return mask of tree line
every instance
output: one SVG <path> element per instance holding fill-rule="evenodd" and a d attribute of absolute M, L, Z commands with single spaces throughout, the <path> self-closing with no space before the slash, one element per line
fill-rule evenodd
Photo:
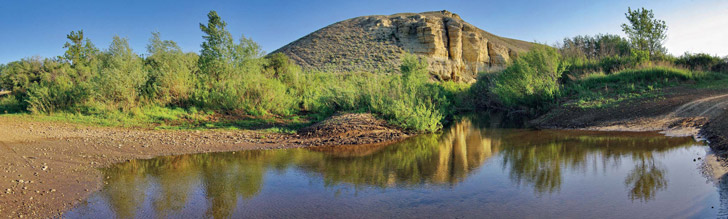
<path fill-rule="evenodd" d="M 207 23 L 198 24 L 204 38 L 199 53 L 189 52 L 185 53 L 174 41 L 162 39 L 160 33 L 153 33 L 146 48 L 148 56 L 142 57 L 131 49 L 126 38 L 115 36 L 107 49 L 99 49 L 85 36 L 83 30 L 73 31 L 67 35 L 68 42 L 63 46 L 66 50 L 62 56 L 51 58 L 27 58 L 0 66 L 0 88 L 12 91 L 12 101 L 5 97 L 0 102 L 14 102 L 16 110 L 40 114 L 69 113 L 102 117 L 131 117 L 150 114 L 145 111 L 162 111 L 167 112 L 171 109 L 182 109 L 183 114 L 217 114 L 242 118 L 246 116 L 284 116 L 296 114 L 311 114 L 317 119 L 338 111 L 372 112 L 387 119 L 398 126 L 416 131 L 434 131 L 440 128 L 444 119 L 452 110 L 447 98 L 448 94 L 444 87 L 429 81 L 427 63 L 412 55 L 404 56 L 400 74 L 342 73 L 304 72 L 282 53 L 266 55 L 255 41 L 242 35 L 236 42 L 227 29 L 227 23 L 214 11 L 209 11 Z M 9 109 L 8 104 L 0 103 L 0 111 Z"/>

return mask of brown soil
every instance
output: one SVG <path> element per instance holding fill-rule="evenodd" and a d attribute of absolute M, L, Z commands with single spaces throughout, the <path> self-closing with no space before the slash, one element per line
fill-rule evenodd
<path fill-rule="evenodd" d="M 723 113 L 710 121 L 703 127 L 701 134 L 709 141 L 711 146 L 714 150 L 719 151 L 724 155 L 728 153 L 728 111 L 725 107 Z"/>
<path fill-rule="evenodd" d="M 62 123 L 25 121 L 20 117 L 0 116 L 0 158 L 0 214 L 9 217 L 20 217 L 45 218 L 58 216 L 102 187 L 101 172 L 97 169 L 132 159 L 148 159 L 158 156 L 197 153 L 282 148 L 323 145 L 335 145 L 381 143 L 389 142 L 408 137 L 404 133 L 388 126 L 382 121 L 369 114 L 345 114 L 335 116 L 330 119 L 303 130 L 301 135 L 264 133 L 249 131 L 165 131 L 136 129 L 91 127 Z"/>
<path fill-rule="evenodd" d="M 299 133 L 303 138 L 296 143 L 308 146 L 335 145 L 347 145 L 370 144 L 375 144 L 390 141 L 393 139 L 402 139 L 407 137 L 407 134 L 387 124 L 386 121 L 376 118 L 370 114 L 344 114 L 342 115 L 336 115 L 326 120 L 302 129 Z"/>
<path fill-rule="evenodd" d="M 701 135 L 710 141 L 710 145 L 717 154 L 725 154 L 728 148 L 728 131 L 728 117 L 726 109 L 728 105 L 728 90 L 700 90 L 684 88 L 675 88 L 662 91 L 665 95 L 655 98 L 649 98 L 620 103 L 617 107 L 585 109 L 575 107 L 560 107 L 530 122 L 539 128 L 585 129 L 590 130 L 613 131 L 658 131 L 670 136 L 696 136 Z"/>

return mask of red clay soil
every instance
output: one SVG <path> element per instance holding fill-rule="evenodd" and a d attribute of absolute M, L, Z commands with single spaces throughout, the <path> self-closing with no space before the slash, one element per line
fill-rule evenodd
<path fill-rule="evenodd" d="M 394 141 L 407 137 L 407 135 L 368 114 L 343 114 L 301 131 L 305 135 L 262 133 L 251 131 L 166 131 L 137 129 L 92 127 L 61 123 L 24 121 L 22 117 L 0 116 L 0 187 L 0 216 L 42 218 L 57 217 L 102 187 L 102 174 L 98 169 L 132 159 L 147 159 L 159 156 L 214 152 L 301 147 L 305 146 L 374 143 L 382 143 Z"/>

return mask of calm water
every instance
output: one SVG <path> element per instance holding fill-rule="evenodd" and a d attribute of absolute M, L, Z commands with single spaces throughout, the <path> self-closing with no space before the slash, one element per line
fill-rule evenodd
<path fill-rule="evenodd" d="M 494 218 L 661 218 L 674 217 L 713 218 L 725 215 L 727 194 L 722 194 L 728 187 L 715 179 L 723 176 L 706 146 L 689 138 L 666 137 L 655 133 L 617 133 L 545 130 L 541 131 L 495 128 L 499 124 L 482 119 L 465 119 L 439 134 L 420 136 L 393 145 L 251 151 L 161 157 L 149 160 L 135 160 L 103 170 L 105 187 L 64 216 L 70 218 L 130 218 L 134 217 L 155 218 L 245 217 L 250 218 L 284 217 L 331 218 Z"/>

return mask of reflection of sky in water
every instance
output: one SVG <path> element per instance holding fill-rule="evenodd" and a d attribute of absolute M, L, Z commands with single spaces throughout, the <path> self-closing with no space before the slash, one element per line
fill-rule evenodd
<path fill-rule="evenodd" d="M 660 218 L 669 217 L 715 217 L 720 208 L 719 196 L 715 186 L 699 170 L 700 162 L 693 162 L 694 158 L 705 157 L 707 147 L 688 138 L 675 138 L 643 133 L 606 133 L 575 131 L 535 131 L 512 129 L 482 128 L 485 123 L 474 119 L 459 122 L 440 134 L 419 136 L 391 146 L 365 146 L 330 148 L 317 148 L 188 155 L 133 161 L 104 170 L 106 186 L 86 202 L 64 215 L 71 218 L 108 216 L 125 217 L 324 217 L 366 218 L 373 217 L 564 217 Z"/>

